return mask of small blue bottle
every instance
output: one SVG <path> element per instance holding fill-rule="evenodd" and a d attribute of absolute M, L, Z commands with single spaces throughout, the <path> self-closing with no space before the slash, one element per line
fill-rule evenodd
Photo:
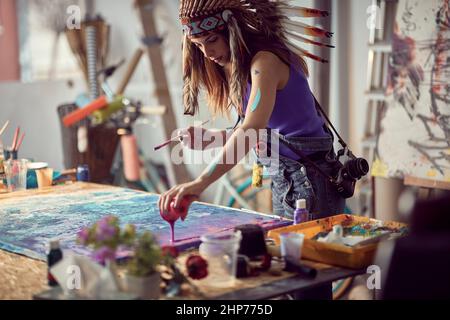
<path fill-rule="evenodd" d="M 77 168 L 77 174 L 76 172 L 77 181 L 89 182 L 90 178 L 89 173 L 89 168 L 87 164 L 82 164 L 84 165 L 79 165 Z"/>
<path fill-rule="evenodd" d="M 306 207 L 306 200 L 304 199 L 298 199 L 296 202 L 296 208 L 294 212 L 294 224 L 297 224 L 309 221 L 309 213 Z"/>

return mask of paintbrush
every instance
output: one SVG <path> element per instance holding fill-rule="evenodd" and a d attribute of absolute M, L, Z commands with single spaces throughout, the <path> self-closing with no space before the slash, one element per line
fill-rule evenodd
<path fill-rule="evenodd" d="M 156 151 L 168 145 L 172 142 L 179 140 L 183 135 L 179 135 L 171 139 L 166 141 L 159 145 L 155 147 L 154 146 L 154 151 Z M 202 126 L 209 122 L 211 120 L 207 120 L 200 124 L 200 126 Z"/>
<path fill-rule="evenodd" d="M 0 136 L 2 135 L 8 126 L 9 125 L 9 121 L 8 119 L 0 131 Z"/>
<path fill-rule="evenodd" d="M 25 132 L 24 134 L 23 132 L 18 142 L 16 147 L 15 147 L 14 151 L 18 152 L 21 145 L 25 136 Z"/>
<path fill-rule="evenodd" d="M 17 127 L 15 131 L 13 141 L 12 143 L 11 150 L 15 150 L 16 145 L 18 141 L 17 141 L 20 131 L 20 127 Z"/>

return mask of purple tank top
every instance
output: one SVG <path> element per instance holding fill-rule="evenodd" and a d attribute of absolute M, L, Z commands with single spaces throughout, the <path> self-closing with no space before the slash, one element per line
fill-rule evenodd
<path fill-rule="evenodd" d="M 302 70 L 291 62 L 290 73 L 288 82 L 282 90 L 277 90 L 276 98 L 274 108 L 268 124 L 269 128 L 278 130 L 283 135 L 290 137 L 321 137 L 329 135 L 324 131 L 324 122 L 323 117 L 319 116 L 316 108 L 314 98 L 310 90 L 307 79 Z M 296 160 L 300 157 L 283 144 L 280 144 L 280 155 Z M 244 100 L 243 108 L 245 113 L 251 91 L 251 84 L 248 83 Z"/>

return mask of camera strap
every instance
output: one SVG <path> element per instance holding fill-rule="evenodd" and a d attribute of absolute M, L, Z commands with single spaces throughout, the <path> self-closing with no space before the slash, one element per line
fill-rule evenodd
<path fill-rule="evenodd" d="M 338 142 L 342 145 L 343 148 L 346 148 L 347 146 L 346 142 L 344 141 L 335 128 L 325 112 L 322 108 L 321 106 L 312 92 L 311 93 L 314 99 L 316 108 L 318 111 L 319 116 L 321 115 L 326 121 L 338 138 Z"/>
<path fill-rule="evenodd" d="M 292 145 L 292 143 L 287 140 L 285 136 L 278 134 L 279 140 L 293 152 L 306 162 L 312 166 L 325 178 L 332 183 L 336 183 L 335 178 L 325 173 L 317 164 L 301 151 Z M 318 115 L 323 117 L 332 129 L 333 131 L 332 133 L 326 124 L 324 124 L 324 129 L 327 129 L 333 139 L 333 132 L 335 133 L 338 138 L 338 142 L 346 149 L 347 145 L 337 131 L 317 100 L 313 93 L 311 93 L 314 99 L 316 110 L 318 111 Z M 234 126 L 226 129 L 234 131 L 237 127 L 244 117 L 238 114 L 238 118 Z M 269 127 L 268 129 L 267 127 L 268 141 L 271 141 L 270 138 L 272 131 Z M 298 161 L 292 160 L 298 163 Z"/>

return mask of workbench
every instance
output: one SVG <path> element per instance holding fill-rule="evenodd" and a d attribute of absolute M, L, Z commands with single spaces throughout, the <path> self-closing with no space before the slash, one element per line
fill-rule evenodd
<path fill-rule="evenodd" d="M 201 299 L 248 300 L 270 299 L 290 292 L 306 290 L 323 285 L 331 285 L 331 282 L 365 273 L 365 270 L 356 270 L 337 267 L 309 261 L 301 261 L 306 265 L 314 267 L 319 271 L 315 279 L 309 279 L 302 276 L 289 273 L 283 271 L 276 274 L 264 272 L 257 277 L 238 279 L 233 287 L 221 289 L 213 289 L 196 284 L 202 295 L 197 297 L 189 297 Z M 0 250 L 0 299 L 32 299 L 37 294 L 48 289 L 46 284 L 47 274 L 46 262 L 39 256 L 33 258 L 10 252 L 7 247 L 3 246 L 3 250 Z M 56 194 L 62 194 L 69 193 L 74 190 L 85 189 L 93 189 L 100 192 L 105 188 L 112 188 L 114 187 L 83 183 L 76 183 L 72 185 L 53 187 L 37 190 L 30 190 L 0 195 L 0 229 L 6 220 L 4 215 L 8 213 L 1 209 L 3 200 L 16 203 L 22 203 L 33 197 L 44 195 L 50 196 Z M 21 228 L 21 225 L 12 225 L 7 228 Z M 204 204 L 213 208 L 219 206 Z M 2 241 L 2 236 L 0 232 L 0 244 Z"/>

